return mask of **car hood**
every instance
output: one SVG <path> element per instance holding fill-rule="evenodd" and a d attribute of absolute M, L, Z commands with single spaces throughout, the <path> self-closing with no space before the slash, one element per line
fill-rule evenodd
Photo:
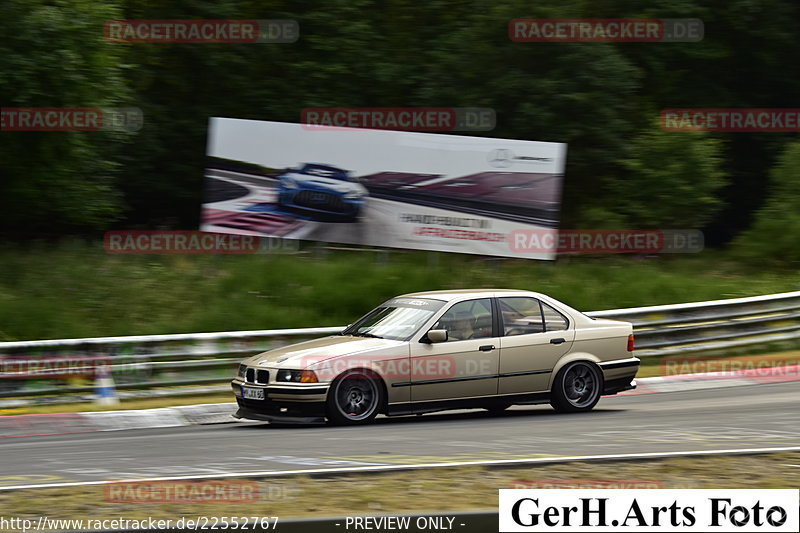
<path fill-rule="evenodd" d="M 366 189 L 360 184 L 352 182 L 329 178 L 295 173 L 289 173 L 282 177 L 290 178 L 296 182 L 299 186 L 306 188 L 323 189 L 332 190 L 339 193 L 356 192 L 365 193 Z"/>
<path fill-rule="evenodd" d="M 308 368 L 317 363 L 334 358 L 358 354 L 362 355 L 366 352 L 381 352 L 386 349 L 395 349 L 408 345 L 404 341 L 336 335 L 291 345 L 261 353 L 246 359 L 243 363 L 251 365 L 300 369 Z"/>

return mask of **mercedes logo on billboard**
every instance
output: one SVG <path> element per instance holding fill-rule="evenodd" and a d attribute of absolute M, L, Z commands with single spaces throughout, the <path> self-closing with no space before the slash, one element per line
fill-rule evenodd
<path fill-rule="evenodd" d="M 488 161 L 492 166 L 500 168 L 505 168 L 509 167 L 514 156 L 513 152 L 508 149 L 494 149 L 489 153 L 488 157 Z"/>
<path fill-rule="evenodd" d="M 497 168 L 509 168 L 512 164 L 527 163 L 547 163 L 552 161 L 552 158 L 546 157 L 524 156 L 517 156 L 511 149 L 494 149 L 488 153 L 487 159 L 490 165 Z"/>

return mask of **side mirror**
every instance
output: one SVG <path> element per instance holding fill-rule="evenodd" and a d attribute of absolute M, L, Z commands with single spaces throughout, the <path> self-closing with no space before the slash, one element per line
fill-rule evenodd
<path fill-rule="evenodd" d="M 440 330 L 429 330 L 427 334 L 428 340 L 432 343 L 437 343 L 446 342 L 448 339 L 448 334 L 447 330 L 442 329 Z"/>

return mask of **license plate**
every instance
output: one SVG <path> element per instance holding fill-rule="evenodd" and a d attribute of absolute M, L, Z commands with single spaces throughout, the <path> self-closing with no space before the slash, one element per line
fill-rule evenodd
<path fill-rule="evenodd" d="M 242 387 L 242 397 L 246 399 L 265 400 L 264 389 L 259 388 Z"/>

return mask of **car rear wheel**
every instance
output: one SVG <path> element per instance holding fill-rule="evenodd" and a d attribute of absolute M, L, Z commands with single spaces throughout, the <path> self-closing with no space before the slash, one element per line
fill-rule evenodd
<path fill-rule="evenodd" d="M 327 400 L 327 414 L 330 421 L 335 424 L 346 425 L 363 424 L 372 421 L 377 415 L 383 402 L 383 388 L 377 376 L 373 373 L 362 370 L 349 370 L 335 379 L 331 386 Z"/>
<path fill-rule="evenodd" d="M 551 404 L 557 411 L 566 412 L 582 412 L 591 410 L 599 401 L 603 386 L 603 380 L 602 375 L 596 365 L 587 361 L 578 361 L 569 364 L 560 370 L 557 375 L 551 392 Z"/>

